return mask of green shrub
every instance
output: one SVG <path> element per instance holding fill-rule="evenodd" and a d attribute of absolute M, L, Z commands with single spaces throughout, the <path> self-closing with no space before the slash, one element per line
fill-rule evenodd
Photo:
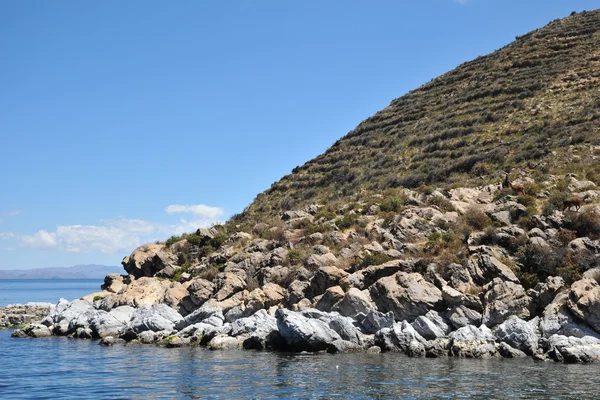
<path fill-rule="evenodd" d="M 492 221 L 482 210 L 475 208 L 470 208 L 463 217 L 464 220 L 467 225 L 472 228 L 479 231 L 483 230 L 487 227 L 492 225 Z"/>
<path fill-rule="evenodd" d="M 600 214 L 592 211 L 588 211 L 581 213 L 576 213 L 568 218 L 565 222 L 567 228 L 576 232 L 578 237 L 586 236 L 595 238 L 600 235 Z"/>
<path fill-rule="evenodd" d="M 210 239 L 209 243 L 215 250 L 220 248 L 225 241 L 227 240 L 227 236 L 223 234 L 219 234 Z"/>
<path fill-rule="evenodd" d="M 531 195 L 525 194 L 527 195 L 519 196 L 519 197 L 517 201 L 518 203 L 523 205 L 527 207 L 535 207 L 536 203 L 536 198 Z"/>
<path fill-rule="evenodd" d="M 299 265 L 303 264 L 305 256 L 304 252 L 302 250 L 298 249 L 292 249 L 288 251 L 287 258 L 287 263 L 290 265 Z"/>
<path fill-rule="evenodd" d="M 340 219 L 335 222 L 336 226 L 341 230 L 344 230 L 349 228 L 353 226 L 357 223 L 359 217 L 357 214 L 353 213 L 347 213 Z"/>
<path fill-rule="evenodd" d="M 534 197 L 538 195 L 541 192 L 542 188 L 539 184 L 535 183 L 530 183 L 532 184 L 527 184 L 525 187 L 525 192 L 526 196 Z"/>
<path fill-rule="evenodd" d="M 205 244 L 209 239 L 205 236 L 198 235 L 194 234 L 190 234 L 186 236 L 185 237 L 185 238 L 188 242 L 190 245 L 201 246 Z"/>
<path fill-rule="evenodd" d="M 543 208 L 542 213 L 543 215 L 548 216 L 555 212 L 553 211 L 559 210 L 563 210 L 563 204 L 564 200 L 568 197 L 568 194 L 564 192 L 558 192 L 550 195 Z"/>
<path fill-rule="evenodd" d="M 373 254 L 369 254 L 354 264 L 352 265 L 353 269 L 358 270 L 365 268 L 372 265 L 380 265 L 385 263 L 394 259 L 395 258 L 383 253 L 375 253 Z"/>
<path fill-rule="evenodd" d="M 337 215 L 336 213 L 325 209 L 326 208 L 321 208 L 315 215 L 315 219 L 319 220 L 320 219 L 327 221 L 334 219 Z"/>
<path fill-rule="evenodd" d="M 562 229 L 554 235 L 554 239 L 560 243 L 563 247 L 568 245 L 572 240 L 576 239 L 576 232 L 566 229 Z"/>
<path fill-rule="evenodd" d="M 406 199 L 401 198 L 397 196 L 392 196 L 385 198 L 380 205 L 380 210 L 383 212 L 399 212 L 406 202 Z"/>
<path fill-rule="evenodd" d="M 428 199 L 428 204 L 436 206 L 441 210 L 446 212 L 455 211 L 454 207 L 451 202 L 447 198 L 440 196 L 430 196 Z"/>
<path fill-rule="evenodd" d="M 165 245 L 167 248 L 183 239 L 181 236 L 174 235 L 172 236 L 166 240 Z"/>
<path fill-rule="evenodd" d="M 187 273 L 192 266 L 193 264 L 190 262 L 188 262 L 184 264 L 174 273 L 174 275 L 169 279 L 174 282 L 179 282 L 183 273 Z"/>

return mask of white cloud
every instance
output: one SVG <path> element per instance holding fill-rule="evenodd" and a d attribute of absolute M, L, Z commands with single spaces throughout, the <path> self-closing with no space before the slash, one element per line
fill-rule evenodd
<path fill-rule="evenodd" d="M 55 232 L 49 232 L 45 230 L 41 230 L 32 235 L 25 235 L 20 237 L 22 244 L 27 247 L 41 249 L 47 249 L 54 248 L 70 252 L 83 252 L 98 251 L 111 254 L 121 251 L 130 250 L 136 247 L 140 244 L 140 238 L 130 232 L 111 226 L 79 225 L 72 225 L 68 226 L 58 226 Z"/>
<path fill-rule="evenodd" d="M 191 206 L 171 205 L 164 210 L 169 214 L 180 213 L 190 213 L 195 217 L 191 219 L 181 219 L 175 223 L 162 223 L 139 219 L 131 219 L 124 217 L 108 220 L 100 220 L 100 225 L 76 225 L 58 226 L 54 232 L 41 230 L 32 235 L 24 235 L 20 236 L 10 233 L 0 234 L 0 238 L 18 238 L 25 247 L 41 249 L 56 249 L 69 252 L 85 252 L 98 251 L 111 254 L 130 251 L 141 244 L 151 242 L 160 239 L 164 239 L 171 235 L 192 232 L 201 227 L 207 227 L 222 222 L 218 219 L 224 215 L 224 209 L 202 205 Z"/>
<path fill-rule="evenodd" d="M 169 214 L 183 213 L 187 213 L 192 214 L 197 217 L 201 219 L 217 219 L 221 217 L 225 214 L 225 210 L 223 208 L 217 207 L 208 206 L 203 204 L 197 205 L 170 205 L 165 208 L 165 212 Z"/>
<path fill-rule="evenodd" d="M 15 237 L 15 234 L 11 232 L 0 232 L 0 239 L 11 239 Z"/>
<path fill-rule="evenodd" d="M 57 246 L 56 233 L 50 233 L 45 230 L 41 230 L 32 235 L 25 235 L 20 238 L 23 244 L 28 247 L 39 248 L 51 248 Z"/>
<path fill-rule="evenodd" d="M 20 210 L 13 210 L 15 211 L 11 211 L 6 214 L 9 216 L 15 216 L 20 214 L 23 212 Z"/>

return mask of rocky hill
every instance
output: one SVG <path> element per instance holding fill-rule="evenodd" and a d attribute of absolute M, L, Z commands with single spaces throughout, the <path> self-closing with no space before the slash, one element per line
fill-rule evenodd
<path fill-rule="evenodd" d="M 600 361 L 600 211 L 598 183 L 598 77 L 600 73 L 600 11 L 573 15 L 520 38 L 506 48 L 466 64 L 395 101 L 389 107 L 364 122 L 325 153 L 284 178 L 228 223 L 138 248 L 122 262 L 127 275 L 107 275 L 102 291 L 70 303 L 61 302 L 42 322 L 14 332 L 15 336 L 69 335 L 84 338 L 101 338 L 106 345 L 125 340 L 174 346 L 201 344 L 214 348 L 277 349 L 299 351 L 398 351 L 413 356 L 506 357 L 531 356 L 569 362 Z"/>
<path fill-rule="evenodd" d="M 501 179 L 501 171 L 524 170 L 540 179 L 545 175 L 573 172 L 598 182 L 600 170 L 597 163 L 590 164 L 573 157 L 571 145 L 579 144 L 600 144 L 600 97 L 598 91 L 600 75 L 600 50 L 599 11 L 580 13 L 552 22 L 547 26 L 517 38 L 513 43 L 493 53 L 466 63 L 402 97 L 392 101 L 389 106 L 359 124 L 357 128 L 335 143 L 328 151 L 296 169 L 257 197 L 244 213 L 244 217 L 259 221 L 267 215 L 276 216 L 287 210 L 336 199 L 352 199 L 363 194 L 399 187 L 416 188 L 424 184 L 448 188 L 454 185 L 478 186 Z"/>

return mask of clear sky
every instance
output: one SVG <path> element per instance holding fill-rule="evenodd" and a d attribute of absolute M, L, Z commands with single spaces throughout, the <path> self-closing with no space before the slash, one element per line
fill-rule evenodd
<path fill-rule="evenodd" d="M 254 197 L 291 170 L 319 154 L 363 120 L 398 97 L 462 63 L 498 49 L 518 36 L 572 12 L 598 7 L 598 1 L 558 0 L 486 0 L 356 1 L 352 0 L 160 1 L 147 0 L 61 1 L 0 0 L 0 269 L 68 266 L 85 263 L 115 265 L 137 245 L 203 226 L 240 212 Z"/>

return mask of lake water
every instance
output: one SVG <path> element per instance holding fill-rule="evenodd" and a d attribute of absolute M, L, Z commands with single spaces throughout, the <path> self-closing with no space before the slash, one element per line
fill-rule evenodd
<path fill-rule="evenodd" d="M 41 279 L 22 280 L 8 279 L 0 279 L 0 306 L 5 306 L 9 304 L 33 302 L 49 302 L 55 304 L 61 297 L 71 301 L 87 294 L 100 291 L 100 287 L 104 280 L 92 279 L 57 279 L 53 280 Z"/>
<path fill-rule="evenodd" d="M 62 338 L 32 339 L 14 339 L 7 330 L 0 332 L 0 399 L 31 398 L 40 399 L 85 398 L 93 399 L 108 398 L 144 399 L 148 398 L 267 399 L 346 399 L 446 398 L 451 399 L 473 398 L 574 399 L 600 399 L 597 377 L 600 373 L 600 364 L 584 365 L 571 365 L 537 362 L 530 359 L 514 360 L 413 359 L 397 354 L 322 354 L 316 355 L 245 351 L 211 351 L 201 348 L 170 349 L 139 345 L 104 347 L 93 341 Z M 50 293 L 65 281 L 45 281 Z M 19 293 L 17 298 L 8 298 L 9 304 L 19 301 L 28 293 Z M 33 291 L 41 292 L 37 284 Z M 72 288 L 80 284 L 65 285 Z"/>

